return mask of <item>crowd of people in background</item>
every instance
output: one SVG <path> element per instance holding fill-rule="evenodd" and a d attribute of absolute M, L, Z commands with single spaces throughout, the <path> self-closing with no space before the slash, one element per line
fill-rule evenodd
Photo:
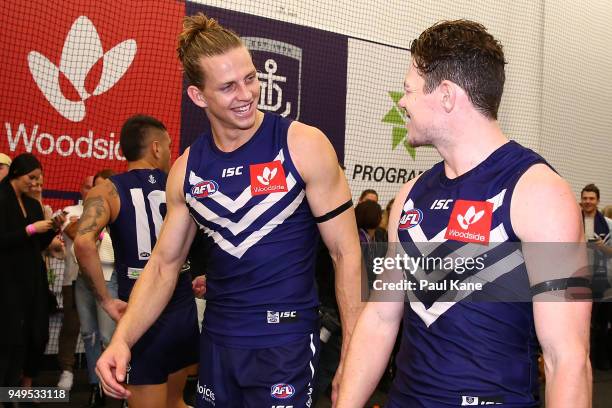
<path fill-rule="evenodd" d="M 49 336 L 49 315 L 59 309 L 56 297 L 50 290 L 47 275 L 48 257 L 64 259 L 65 264 L 61 294 L 63 322 L 59 337 L 58 360 L 61 373 L 57 386 L 69 390 L 73 387 L 76 343 L 79 332 L 83 340 L 87 363 L 88 380 L 91 387 L 90 406 L 103 406 L 104 400 L 95 371 L 95 364 L 103 349 L 110 341 L 116 322 L 108 316 L 97 302 L 87 282 L 80 274 L 72 246 L 78 221 L 83 211 L 82 202 L 91 188 L 114 174 L 112 169 L 101 170 L 94 176 L 85 176 L 80 187 L 81 201 L 56 212 L 44 203 L 43 176 L 42 166 L 35 156 L 25 153 L 12 159 L 7 155 L 0 152 L 1 259 L 6 271 L 1 276 L 2 326 L 15 335 L 2 337 L 0 351 L 0 375 L 4 385 L 14 384 L 29 387 L 40 370 L 40 364 Z M 612 204 L 601 208 L 599 189 L 592 183 L 582 188 L 579 204 L 582 210 L 585 237 L 591 254 L 593 296 L 601 300 L 612 299 L 611 275 L 612 271 Z M 317 259 L 317 280 L 321 302 L 322 331 L 321 338 L 323 342 L 318 379 L 315 389 L 314 402 L 329 388 L 340 359 L 341 341 L 341 326 L 334 293 L 333 268 L 325 246 L 321 243 Z M 384 256 L 387 249 L 387 225 L 393 198 L 381 209 L 378 192 L 367 188 L 360 195 L 355 207 L 357 225 L 367 279 L 370 285 L 373 278 L 371 264 L 373 258 Z M 592 322 L 592 349 L 591 358 L 595 367 L 601 370 L 610 370 L 612 363 L 612 302 L 594 302 Z M 117 278 L 113 266 L 114 258 L 110 233 L 103 233 L 98 244 L 108 290 L 113 296 L 117 297 Z M 394 372 L 390 363 L 388 371 L 381 382 L 389 381 Z"/>

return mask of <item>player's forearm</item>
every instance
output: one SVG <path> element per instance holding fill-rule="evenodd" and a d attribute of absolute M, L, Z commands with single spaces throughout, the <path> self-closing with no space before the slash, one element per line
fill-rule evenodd
<path fill-rule="evenodd" d="M 153 255 L 134 286 L 130 295 L 126 312 L 119 322 L 114 336 L 126 342 L 130 347 L 150 328 L 160 315 L 172 296 L 176 283 L 179 269 L 172 266 L 161 264 Z"/>
<path fill-rule="evenodd" d="M 394 345 L 400 322 L 382 321 L 373 307 L 366 306 L 360 317 L 352 337 L 345 363 L 343 376 L 340 386 L 340 391 L 337 408 L 351 408 L 364 406 L 375 389 L 388 363 L 390 355 Z"/>
<path fill-rule="evenodd" d="M 361 292 L 360 253 L 357 247 L 357 252 L 353 251 L 347 254 L 341 254 L 333 257 L 336 275 L 335 284 L 336 297 L 339 308 L 340 316 L 342 324 L 343 342 L 343 352 L 347 347 L 363 306 L 361 299 Z"/>
<path fill-rule="evenodd" d="M 546 406 L 553 408 L 587 408 L 592 406 L 592 373 L 588 353 L 577 353 L 571 356 L 565 355 L 560 358 L 550 357 L 545 355 L 546 391 Z"/>
<path fill-rule="evenodd" d="M 74 251 L 78 262 L 82 277 L 87 281 L 94 294 L 95 297 L 101 304 L 111 298 L 110 294 L 107 289 L 101 264 L 99 258 L 96 243 L 84 237 L 78 237 L 74 243 Z"/>

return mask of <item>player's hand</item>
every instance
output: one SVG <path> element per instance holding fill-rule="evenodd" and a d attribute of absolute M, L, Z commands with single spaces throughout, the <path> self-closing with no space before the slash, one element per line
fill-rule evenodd
<path fill-rule="evenodd" d="M 195 297 L 202 298 L 206 292 L 206 280 L 205 276 L 202 275 L 195 278 L 192 282 L 192 286 L 193 292 Z"/>
<path fill-rule="evenodd" d="M 130 350 L 126 343 L 118 340 L 113 340 L 98 360 L 96 366 L 96 372 L 99 378 L 105 394 L 113 398 L 120 399 L 126 399 L 130 396 L 130 392 L 124 385 L 126 377 L 126 370 L 131 357 Z"/>
<path fill-rule="evenodd" d="M 127 303 L 119 299 L 110 298 L 102 302 L 102 307 L 111 318 L 116 322 L 118 322 L 125 312 L 127 308 Z"/>
<path fill-rule="evenodd" d="M 344 359 L 341 359 L 341 360 L 334 376 L 332 383 L 332 395 L 331 393 L 332 408 L 335 408 L 338 400 L 338 398 L 340 387 L 340 382 L 342 378 L 343 370 L 343 365 Z"/>

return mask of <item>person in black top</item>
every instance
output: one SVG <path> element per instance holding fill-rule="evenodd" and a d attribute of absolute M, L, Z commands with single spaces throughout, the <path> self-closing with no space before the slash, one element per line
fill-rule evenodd
<path fill-rule="evenodd" d="M 8 175 L 0 184 L 0 264 L 2 268 L 0 275 L 0 326 L 4 335 L 0 337 L 0 387 L 17 386 L 25 357 L 27 337 L 35 318 L 35 313 L 39 308 L 36 302 L 47 302 L 46 297 L 35 296 L 40 285 L 42 264 L 41 251 L 49 245 L 65 217 L 61 214 L 51 220 L 45 220 L 40 203 L 26 194 L 33 184 L 38 182 L 42 171 L 41 163 L 33 155 L 25 153 L 16 157 L 11 164 Z"/>

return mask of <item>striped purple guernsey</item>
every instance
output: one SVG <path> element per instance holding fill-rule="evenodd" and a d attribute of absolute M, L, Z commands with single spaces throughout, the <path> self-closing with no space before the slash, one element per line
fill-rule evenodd
<path fill-rule="evenodd" d="M 249 141 L 233 152 L 222 152 L 216 146 L 210 133 L 200 136 L 190 148 L 184 184 L 184 194 L 191 216 L 208 237 L 200 250 L 207 251 L 207 304 L 203 327 L 214 341 L 229 346 L 249 348 L 266 347 L 282 344 L 314 331 L 317 323 L 316 307 L 318 303 L 314 280 L 314 262 L 318 231 L 305 195 L 305 185 L 291 159 L 287 146 L 287 131 L 291 122 L 277 115 L 266 113 L 260 127 Z"/>

